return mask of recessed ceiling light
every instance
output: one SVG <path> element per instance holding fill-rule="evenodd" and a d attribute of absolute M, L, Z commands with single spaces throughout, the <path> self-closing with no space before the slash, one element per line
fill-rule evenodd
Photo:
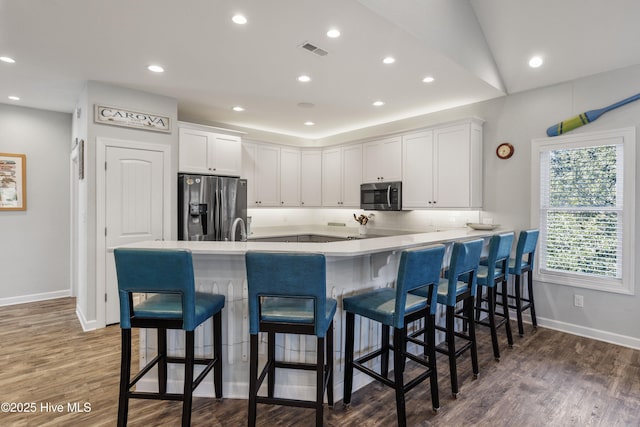
<path fill-rule="evenodd" d="M 372 105 L 377 107 L 385 105 L 386 104 L 382 101 L 379 100 L 374 102 L 373 103 Z"/>
<path fill-rule="evenodd" d="M 316 124 L 315 123 L 311 121 L 308 121 L 304 122 L 304 125 L 308 126 L 312 126 Z"/>
<path fill-rule="evenodd" d="M 395 62 L 395 58 L 389 56 L 384 58 L 383 61 L 384 64 L 393 64 Z"/>
<path fill-rule="evenodd" d="M 328 37 L 333 38 L 338 38 L 340 35 L 341 34 L 339 30 L 337 29 L 330 29 L 326 34 Z"/>
<path fill-rule="evenodd" d="M 533 56 L 535 57 L 530 58 L 529 62 L 529 66 L 533 68 L 537 68 L 541 66 L 543 62 L 542 58 L 538 56 Z"/>
<path fill-rule="evenodd" d="M 15 101 L 19 101 L 21 99 L 17 96 L 15 96 L 11 95 L 13 96 L 8 96 L 8 99 Z"/>
<path fill-rule="evenodd" d="M 158 65 L 150 65 L 149 67 L 148 65 L 148 70 L 153 72 L 156 73 L 160 73 L 164 72 L 164 68 Z"/>
<path fill-rule="evenodd" d="M 232 21 L 237 24 L 239 25 L 243 25 L 247 23 L 247 18 L 243 15 L 239 14 L 232 16 Z"/>
<path fill-rule="evenodd" d="M 241 112 L 245 110 L 243 107 L 239 106 L 235 106 L 234 105 L 233 110 L 237 112 Z"/>
<path fill-rule="evenodd" d="M 12 58 L 4 56 L 1 56 L 0 59 L 0 61 L 8 63 L 15 63 L 15 60 Z"/>
<path fill-rule="evenodd" d="M 308 102 L 301 102 L 297 104 L 298 107 L 303 108 L 312 108 L 316 106 L 312 103 Z"/>
<path fill-rule="evenodd" d="M 423 79 L 422 81 L 426 83 L 430 83 L 434 81 L 435 80 L 432 76 L 428 76 L 424 78 Z"/>
<path fill-rule="evenodd" d="M 305 75 L 301 75 L 298 77 L 298 81 L 303 82 L 307 82 L 311 81 L 311 78 L 309 76 Z"/>

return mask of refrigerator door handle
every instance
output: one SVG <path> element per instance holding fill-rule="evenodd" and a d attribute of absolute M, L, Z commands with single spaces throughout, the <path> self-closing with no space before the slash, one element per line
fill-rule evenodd
<path fill-rule="evenodd" d="M 220 238 L 220 222 L 221 198 L 220 192 L 217 188 L 214 194 L 215 194 L 215 211 L 214 222 L 215 220 L 214 227 L 214 240 L 219 242 Z"/>

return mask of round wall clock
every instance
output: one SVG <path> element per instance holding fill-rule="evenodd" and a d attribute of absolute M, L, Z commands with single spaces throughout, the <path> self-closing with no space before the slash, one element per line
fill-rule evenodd
<path fill-rule="evenodd" d="M 499 144 L 496 150 L 496 155 L 501 159 L 509 159 L 514 153 L 514 148 L 512 144 L 506 142 Z"/>

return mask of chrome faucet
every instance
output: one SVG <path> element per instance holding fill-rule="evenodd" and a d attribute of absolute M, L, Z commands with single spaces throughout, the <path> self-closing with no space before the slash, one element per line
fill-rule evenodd
<path fill-rule="evenodd" d="M 240 217 L 237 217 L 233 222 L 231 228 L 230 235 L 230 239 L 231 241 L 235 241 L 237 227 L 240 223 L 240 227 L 241 241 L 247 241 L 247 235 L 246 228 L 244 220 Z"/>

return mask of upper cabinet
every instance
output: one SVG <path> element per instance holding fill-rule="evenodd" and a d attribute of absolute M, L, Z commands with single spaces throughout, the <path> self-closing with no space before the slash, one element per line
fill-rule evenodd
<path fill-rule="evenodd" d="M 476 120 L 462 122 L 410 134 L 403 135 L 403 209 L 419 208 L 482 208 L 482 123 Z"/>
<path fill-rule="evenodd" d="M 322 204 L 322 151 L 316 150 L 304 150 L 301 152 L 300 183 L 300 190 L 301 206 L 306 207 L 320 207 Z"/>
<path fill-rule="evenodd" d="M 301 206 L 301 154 L 299 149 L 282 147 L 280 150 L 280 190 L 281 206 Z"/>
<path fill-rule="evenodd" d="M 179 131 L 179 160 L 178 168 L 179 172 L 203 174 L 210 174 L 232 176 L 240 176 L 242 165 L 242 151 L 241 140 L 239 136 L 223 134 L 180 126 Z"/>
<path fill-rule="evenodd" d="M 360 203 L 360 185 L 362 182 L 362 144 L 351 145 L 323 150 L 322 157 L 322 205 L 326 207 L 359 207 Z"/>
<path fill-rule="evenodd" d="M 242 177 L 247 179 L 247 207 L 266 207 L 281 206 L 280 187 L 280 147 L 271 145 L 251 143 L 243 142 Z"/>
<path fill-rule="evenodd" d="M 363 144 L 363 182 L 367 183 L 374 182 L 381 182 L 400 181 L 402 178 L 402 138 L 398 136 L 368 142 Z"/>

